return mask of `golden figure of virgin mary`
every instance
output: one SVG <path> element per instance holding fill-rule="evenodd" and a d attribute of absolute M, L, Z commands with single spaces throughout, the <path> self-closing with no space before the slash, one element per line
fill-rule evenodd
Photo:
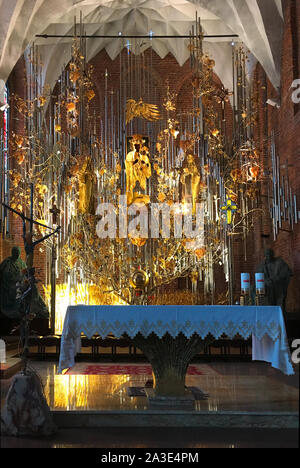
<path fill-rule="evenodd" d="M 131 144 L 132 150 L 127 153 L 125 164 L 126 174 L 126 187 L 127 203 L 130 204 L 134 201 L 134 190 L 138 181 L 140 188 L 144 191 L 146 190 L 146 186 L 147 180 L 151 175 L 151 166 L 149 158 L 149 149 L 144 145 L 145 141 L 141 135 L 136 134 L 132 136 Z"/>
<path fill-rule="evenodd" d="M 183 171 L 181 175 L 180 181 L 181 181 L 183 187 L 183 191 L 182 195 L 184 200 L 188 202 L 190 198 L 192 201 L 192 215 L 196 214 L 196 205 L 198 196 L 200 189 L 201 178 L 200 173 L 195 162 L 193 154 L 188 153 L 185 167 L 183 167 Z"/>

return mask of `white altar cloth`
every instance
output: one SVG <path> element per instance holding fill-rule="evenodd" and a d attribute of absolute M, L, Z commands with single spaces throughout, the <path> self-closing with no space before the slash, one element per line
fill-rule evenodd
<path fill-rule="evenodd" d="M 237 334 L 246 339 L 252 335 L 252 360 L 259 360 L 269 362 L 274 367 L 289 375 L 294 374 L 282 311 L 279 306 L 224 306 L 218 305 L 190 306 L 93 306 L 77 305 L 79 306 L 69 306 L 66 313 L 62 335 L 58 373 L 75 365 L 75 356 L 80 350 L 81 345 L 80 336 L 82 332 L 90 338 L 96 333 L 105 338 L 110 332 L 118 338 L 126 332 L 131 339 L 139 333 L 146 337 L 153 332 L 160 338 L 167 332 L 174 338 L 181 332 L 189 339 L 195 332 L 203 339 L 210 333 L 217 339 L 224 333 L 231 339 Z"/>

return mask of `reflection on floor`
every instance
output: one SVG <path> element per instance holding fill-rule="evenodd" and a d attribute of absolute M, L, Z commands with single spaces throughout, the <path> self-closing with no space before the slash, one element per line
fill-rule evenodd
<path fill-rule="evenodd" d="M 22 438 L 10 437 L 2 437 L 1 448 L 103 448 L 87 458 L 91 462 L 97 461 L 98 466 L 100 457 L 103 453 L 107 454 L 109 448 L 112 454 L 121 453 L 126 455 L 131 448 L 133 454 L 145 458 L 147 451 L 142 449 L 157 448 L 164 449 L 175 448 L 172 452 L 176 454 L 178 449 L 223 448 L 298 448 L 298 435 L 297 430 L 235 429 L 210 429 L 188 428 L 147 428 L 104 428 L 94 428 L 62 429 L 52 438 L 38 439 L 31 437 Z M 68 452 L 68 461 L 72 463 L 72 453 Z M 80 457 L 80 453 L 76 451 L 76 463 Z M 86 462 L 86 456 L 84 452 L 82 461 Z"/>
<path fill-rule="evenodd" d="M 219 363 L 192 364 L 202 371 L 202 375 L 187 375 L 186 385 L 198 387 L 209 396 L 207 400 L 195 402 L 195 412 L 207 411 L 216 412 L 220 411 L 275 412 L 298 412 L 299 406 L 299 374 L 292 376 L 285 376 L 265 363 L 259 362 Z M 130 397 L 127 393 L 127 386 L 143 387 L 150 375 L 130 375 L 126 374 L 112 375 L 57 375 L 58 362 L 36 361 L 31 361 L 30 365 L 39 375 L 42 381 L 47 401 L 52 410 L 77 411 L 95 410 L 100 411 L 107 410 L 120 411 L 125 410 L 135 411 L 148 410 L 147 398 L 142 396 L 136 397 Z M 1 406 L 3 403 L 12 379 L 1 380 Z"/>

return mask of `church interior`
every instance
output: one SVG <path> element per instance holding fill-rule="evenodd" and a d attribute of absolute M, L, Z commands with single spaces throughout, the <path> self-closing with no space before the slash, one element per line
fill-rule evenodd
<path fill-rule="evenodd" d="M 201 448 L 298 448 L 300 325 L 300 0 L 100 0 L 1 0 L 0 5 L 0 331 L 1 446 L 5 448 L 108 448 L 117 455 L 119 449 L 172 448 L 194 450 Z"/>

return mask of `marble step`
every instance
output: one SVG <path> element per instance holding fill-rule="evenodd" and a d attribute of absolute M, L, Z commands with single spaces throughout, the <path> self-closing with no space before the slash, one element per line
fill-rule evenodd
<path fill-rule="evenodd" d="M 297 429 L 299 425 L 298 413 L 294 412 L 233 412 L 229 411 L 207 412 L 176 411 L 174 410 L 157 410 L 149 409 L 146 411 L 59 411 L 52 410 L 53 421 L 58 428 L 93 427 L 182 427 L 217 428 L 242 428 Z"/>

